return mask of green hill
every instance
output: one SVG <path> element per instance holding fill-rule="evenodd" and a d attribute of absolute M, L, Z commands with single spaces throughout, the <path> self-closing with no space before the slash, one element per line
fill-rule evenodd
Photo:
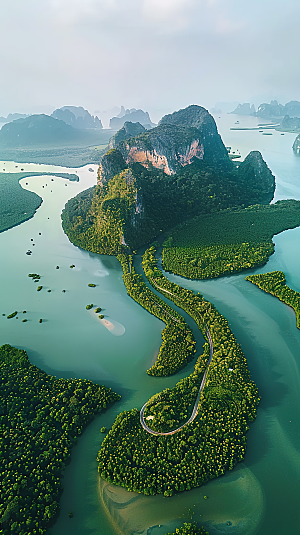
<path fill-rule="evenodd" d="M 47 146 L 76 145 L 84 143 L 91 144 L 101 140 L 101 132 L 93 131 L 88 131 L 76 129 L 62 121 L 41 113 L 40 115 L 33 115 L 23 119 L 23 118 L 4 124 L 0 131 L 0 149 L 6 148 L 41 147 Z"/>

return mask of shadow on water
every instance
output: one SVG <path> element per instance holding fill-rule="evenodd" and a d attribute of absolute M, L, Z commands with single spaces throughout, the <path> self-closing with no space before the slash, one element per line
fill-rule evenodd
<path fill-rule="evenodd" d="M 115 392 L 121 395 L 121 398 L 123 403 L 134 397 L 134 395 L 139 391 L 131 389 L 125 388 L 121 384 L 115 381 L 103 379 L 94 373 L 91 373 L 90 369 L 77 372 L 69 370 L 57 370 L 50 367 L 46 364 L 44 360 L 39 353 L 23 346 L 17 346 L 16 344 L 17 349 L 24 349 L 28 356 L 30 363 L 36 366 L 40 369 L 48 374 L 57 378 L 68 379 L 87 379 L 111 389 Z"/>

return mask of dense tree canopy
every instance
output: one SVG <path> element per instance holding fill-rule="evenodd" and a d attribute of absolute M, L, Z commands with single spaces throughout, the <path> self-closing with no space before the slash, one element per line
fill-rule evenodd
<path fill-rule="evenodd" d="M 200 279 L 213 278 L 230 274 L 265 264 L 270 256 L 274 251 L 273 236 L 287 229 L 297 227 L 300 223 L 300 202 L 292 199 L 287 201 L 279 201 L 275 204 L 269 205 L 256 205 L 243 209 L 227 210 L 206 216 L 202 215 L 180 225 L 171 231 L 164 243 L 163 256 L 163 267 L 168 271 L 193 279 Z"/>
<path fill-rule="evenodd" d="M 300 328 L 300 293 L 291 289 L 290 287 L 286 285 L 285 274 L 281 271 L 276 271 L 263 274 L 259 274 L 246 277 L 245 279 L 257 285 L 261 289 L 277 297 L 281 301 L 293 308 L 296 314 L 297 323 L 297 327 Z"/>
<path fill-rule="evenodd" d="M 208 370 L 206 383 L 200 399 L 198 417 L 173 435 L 165 436 L 158 436 L 150 434 L 141 427 L 139 410 L 135 409 L 121 413 L 103 442 L 98 456 L 100 476 L 110 482 L 122 486 L 132 491 L 141 492 L 147 495 L 161 493 L 167 496 L 196 487 L 234 467 L 237 462 L 243 459 L 246 449 L 246 434 L 249 422 L 254 420 L 259 399 L 257 389 L 250 377 L 245 357 L 226 320 L 215 308 L 201 296 L 170 282 L 156 266 L 155 249 L 153 246 L 144 254 L 143 267 L 148 280 L 167 297 L 193 317 L 203 334 L 209 329 L 214 345 L 213 357 Z M 195 400 L 209 356 L 209 345 L 206 341 L 203 354 L 197 359 L 194 372 L 171 389 L 167 389 L 150 399 L 145 413 L 148 425 L 154 430 L 163 431 L 176 429 L 178 422 L 185 420 Z"/>
<path fill-rule="evenodd" d="M 61 478 L 66 464 L 70 458 L 71 449 L 82 432 L 91 419 L 111 402 L 121 398 L 109 389 L 86 380 L 74 379 L 58 379 L 47 374 L 29 362 L 26 352 L 7 345 L 0 347 L 0 425 L 1 491 L 0 512 L 1 534 L 6 535 L 16 534 L 23 535 L 42 535 L 60 511 L 58 502 L 62 489 Z"/>

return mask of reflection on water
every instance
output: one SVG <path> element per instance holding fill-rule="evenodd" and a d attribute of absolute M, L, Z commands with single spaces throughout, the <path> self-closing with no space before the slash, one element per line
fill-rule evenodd
<path fill-rule="evenodd" d="M 184 522 L 192 520 L 204 526 L 213 535 L 229 534 L 244 535 L 250 535 L 255 534 L 260 523 L 264 508 L 263 494 L 259 481 L 245 465 L 239 465 L 239 467 L 225 476 L 200 488 L 168 498 L 161 496 L 145 496 L 141 494 L 131 493 L 122 488 L 110 484 L 99 478 L 100 496 L 113 520 L 124 535 L 162 535 L 173 530 Z"/>

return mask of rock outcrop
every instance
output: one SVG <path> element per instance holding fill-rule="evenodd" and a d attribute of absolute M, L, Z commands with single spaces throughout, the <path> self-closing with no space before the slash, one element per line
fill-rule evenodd
<path fill-rule="evenodd" d="M 190 106 L 186 109 L 164 116 L 157 127 L 147 131 L 143 131 L 139 134 L 134 136 L 134 129 L 141 129 L 141 125 L 133 127 L 129 122 L 111 139 L 110 146 L 117 148 L 123 157 L 125 164 L 130 166 L 134 163 L 139 163 L 148 169 L 155 168 L 163 171 L 168 175 L 172 175 L 182 168 L 191 164 L 195 159 L 214 164 L 221 162 L 226 166 L 229 162 L 228 153 L 218 133 L 215 121 L 205 108 L 198 106 Z M 101 178 L 108 181 L 112 174 L 106 175 L 106 169 L 102 159 Z"/>
<path fill-rule="evenodd" d="M 103 157 L 100 165 L 98 171 L 98 176 L 97 183 L 102 185 L 112 179 L 116 175 L 123 171 L 127 167 L 122 155 L 117 149 L 110 149 Z"/>

